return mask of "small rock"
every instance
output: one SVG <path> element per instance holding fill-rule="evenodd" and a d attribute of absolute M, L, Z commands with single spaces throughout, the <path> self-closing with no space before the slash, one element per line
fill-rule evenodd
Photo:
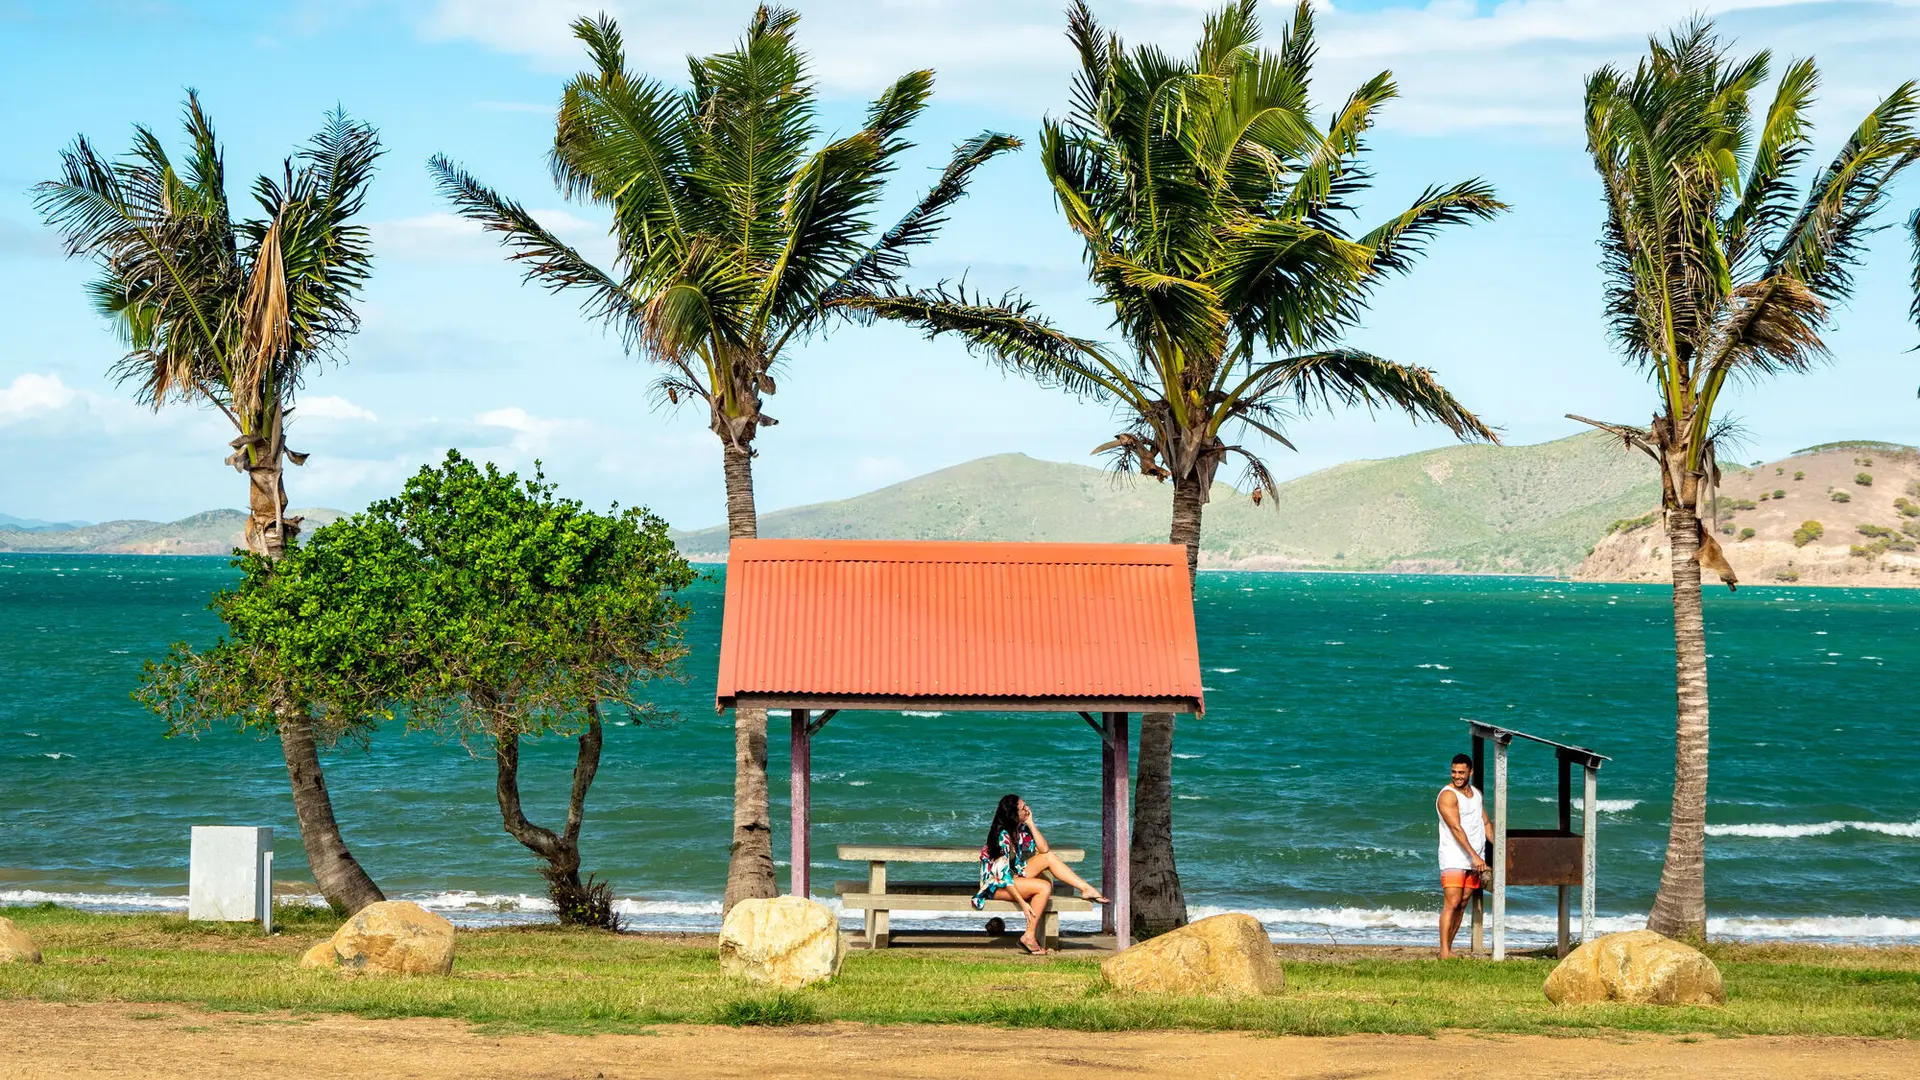
<path fill-rule="evenodd" d="M 832 910 L 821 904 L 798 896 L 742 900 L 726 914 L 718 947 L 722 972 L 786 990 L 797 989 L 835 976 L 845 956 L 845 946 Z"/>
<path fill-rule="evenodd" d="M 387 901 L 367 906 L 342 925 L 329 940 L 316 944 L 303 955 L 299 966 L 387 974 L 451 974 L 454 954 L 454 929 L 448 921 L 408 901 Z"/>
<path fill-rule="evenodd" d="M 1710 959 L 1696 949 L 1647 929 L 1605 935 L 1575 949 L 1552 971 L 1543 988 L 1548 999 L 1561 1006 L 1609 1002 L 1664 1005 L 1721 1005 L 1726 1001 L 1721 974 Z"/>
<path fill-rule="evenodd" d="M 38 964 L 42 962 L 41 952 L 35 939 L 19 928 L 10 919 L 0 918 L 0 964 L 15 963 Z"/>
<path fill-rule="evenodd" d="M 1209 917 L 1133 946 L 1101 962 L 1101 972 L 1116 989 L 1157 993 L 1249 996 L 1279 993 L 1284 987 L 1284 976 L 1264 927 L 1252 915 L 1229 913 Z"/>

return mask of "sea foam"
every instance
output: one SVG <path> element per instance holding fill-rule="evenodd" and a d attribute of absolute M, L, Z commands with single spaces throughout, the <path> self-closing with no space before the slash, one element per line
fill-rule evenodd
<path fill-rule="evenodd" d="M 1711 836 L 1788 839 L 1825 836 L 1849 830 L 1875 833 L 1899 837 L 1920 837 L 1920 822 L 1894 823 L 1859 821 L 1827 821 L 1829 822 L 1794 824 L 1726 824 L 1706 826 L 1706 833 Z"/>

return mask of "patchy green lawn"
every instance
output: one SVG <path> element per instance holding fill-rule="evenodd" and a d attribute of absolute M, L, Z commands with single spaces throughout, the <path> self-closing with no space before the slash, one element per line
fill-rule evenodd
<path fill-rule="evenodd" d="M 264 939 L 252 925 L 189 924 L 182 916 L 98 916 L 47 905 L 0 910 L 40 941 L 43 965 L 0 965 L 0 1000 L 169 1002 L 226 1012 L 341 1012 L 367 1017 L 447 1016 L 491 1029 L 578 1033 L 639 1031 L 658 1023 L 790 1024 L 837 1020 L 877 1023 L 967 1023 L 1088 1030 L 1252 1030 L 1279 1034 L 1426 1033 L 1453 1030 L 1572 1035 L 1609 1031 L 1920 1037 L 1920 949 L 1857 949 L 1719 944 L 1708 949 L 1724 973 L 1729 1003 L 1718 1009 L 1614 1006 L 1556 1009 L 1540 993 L 1551 959 L 1442 962 L 1355 950 L 1282 949 L 1287 991 L 1269 999 L 1233 1001 L 1121 994 L 1104 985 L 1094 959 L 1024 957 L 1010 951 L 949 949 L 854 950 L 834 982 L 793 994 L 769 994 L 721 976 L 709 942 L 550 928 L 461 931 L 454 974 L 446 979 L 353 977 L 296 968 L 299 953 L 335 928 L 331 915 L 301 908 L 281 911 L 279 933 Z"/>

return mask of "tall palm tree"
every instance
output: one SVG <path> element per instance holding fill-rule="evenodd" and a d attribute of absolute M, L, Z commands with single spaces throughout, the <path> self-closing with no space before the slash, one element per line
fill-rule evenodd
<path fill-rule="evenodd" d="M 155 409 L 171 403 L 210 404 L 228 418 L 236 433 L 227 462 L 248 477 L 247 549 L 275 560 L 298 535 L 300 519 L 286 515 L 284 463 L 302 464 L 307 456 L 287 448 L 286 435 L 296 393 L 313 366 L 333 356 L 359 323 L 353 305 L 371 267 L 367 229 L 354 223 L 381 150 L 375 130 L 338 112 L 285 164 L 279 177 L 259 176 L 252 188 L 261 216 L 235 221 L 227 198 L 222 150 L 196 95 L 189 91 L 185 120 L 190 154 L 178 168 L 150 129 L 137 125 L 132 152 L 110 163 L 82 136 L 63 155 L 62 176 L 37 186 L 37 207 L 63 237 L 68 255 L 93 258 L 102 271 L 90 288 L 97 310 L 115 322 L 130 348 L 113 370 Z M 317 884 L 333 906 L 352 911 L 384 898 L 344 844 L 327 792 L 311 720 L 290 707 L 278 726 L 302 837 Z"/>
<path fill-rule="evenodd" d="M 1693 20 L 1651 47 L 1632 75 L 1605 66 L 1587 78 L 1585 115 L 1589 147 L 1606 195 L 1606 307 L 1612 336 L 1630 363 L 1652 376 L 1659 398 L 1648 427 L 1590 421 L 1647 453 L 1658 465 L 1672 562 L 1677 698 L 1675 774 L 1669 845 L 1649 928 L 1674 937 L 1705 935 L 1705 831 L 1709 709 L 1700 566 L 1714 566 L 1730 588 L 1736 582 L 1701 514 L 1714 500 L 1719 397 L 1731 379 L 1758 380 L 1806 370 L 1828 355 L 1821 337 L 1833 303 L 1846 299 L 1890 182 L 1920 155 L 1914 82 L 1901 85 L 1865 117 L 1840 151 L 1803 192 L 1794 173 L 1811 155 L 1812 130 L 1807 114 L 1819 82 L 1813 60 L 1797 60 L 1785 70 L 1763 115 L 1754 100 L 1771 67 L 1767 51 L 1742 59 L 1731 56 L 1708 20 Z"/>
<path fill-rule="evenodd" d="M 897 284 L 911 249 L 932 240 L 978 165 L 1020 144 L 1009 136 L 986 132 L 958 146 L 940 178 L 901 219 L 875 234 L 871 217 L 900 155 L 911 146 L 901 134 L 929 101 L 933 73 L 921 70 L 902 76 L 873 102 L 859 131 L 818 143 L 818 100 L 793 34 L 799 16 L 782 8 L 760 7 L 734 50 L 689 60 L 690 86 L 676 88 L 628 71 L 620 31 L 612 18 L 580 19 L 572 28 L 595 64 L 564 87 L 551 162 L 554 178 L 566 196 L 610 209 L 618 252 L 612 268 L 597 267 L 543 227 L 517 203 L 491 190 L 442 155 L 429 165 L 442 191 L 459 212 L 499 234 L 528 277 L 554 290 L 583 290 L 585 308 L 664 370 L 657 387 L 671 406 L 699 402 L 721 443 L 730 538 L 756 535 L 752 469 L 757 431 L 776 422 L 762 410 L 788 343 L 823 328 L 826 302 Z M 737 709 L 734 831 L 725 902 L 776 895 L 766 774 L 765 710 Z"/>
<path fill-rule="evenodd" d="M 1397 95 L 1389 73 L 1378 74 L 1352 93 L 1324 130 L 1312 123 L 1308 97 L 1314 49 L 1312 8 L 1301 2 L 1277 51 L 1262 50 L 1254 0 L 1241 0 L 1207 17 L 1198 46 L 1182 59 L 1150 46 L 1129 50 L 1077 0 L 1069 12 L 1068 35 L 1079 56 L 1068 116 L 1045 122 L 1040 138 L 1045 171 L 1060 209 L 1083 242 L 1091 278 L 1125 343 L 1125 354 L 1063 338 L 1025 304 L 983 304 L 943 288 L 833 301 L 854 314 L 913 320 L 930 334 L 957 333 L 973 348 L 1049 382 L 1113 403 L 1125 428 L 1103 447 L 1118 467 L 1173 483 L 1170 540 L 1187 548 L 1190 575 L 1197 573 L 1203 511 L 1220 465 L 1232 456 L 1244 464 L 1256 502 L 1277 492 L 1256 437 L 1288 446 L 1285 424 L 1306 411 L 1340 406 L 1389 407 L 1441 423 L 1460 438 L 1494 439 L 1494 433 L 1437 382 L 1431 371 L 1335 344 L 1362 316 L 1369 295 L 1389 274 L 1408 271 L 1428 239 L 1443 226 L 1492 217 L 1505 208 L 1481 180 L 1427 189 L 1410 207 L 1357 236 L 1345 224 L 1366 184 L 1363 137 L 1380 105 Z M 1172 841 L 1172 715 L 1145 714 L 1141 728 L 1131 867 L 1134 931 L 1148 937 L 1187 922 Z"/>

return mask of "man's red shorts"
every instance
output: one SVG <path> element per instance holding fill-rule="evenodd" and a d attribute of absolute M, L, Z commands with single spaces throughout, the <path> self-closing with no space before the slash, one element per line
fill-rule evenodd
<path fill-rule="evenodd" d="M 1462 889 L 1470 891 L 1479 889 L 1481 885 L 1480 875 L 1476 871 L 1457 869 L 1443 869 L 1441 872 L 1443 888 L 1448 889 Z"/>

